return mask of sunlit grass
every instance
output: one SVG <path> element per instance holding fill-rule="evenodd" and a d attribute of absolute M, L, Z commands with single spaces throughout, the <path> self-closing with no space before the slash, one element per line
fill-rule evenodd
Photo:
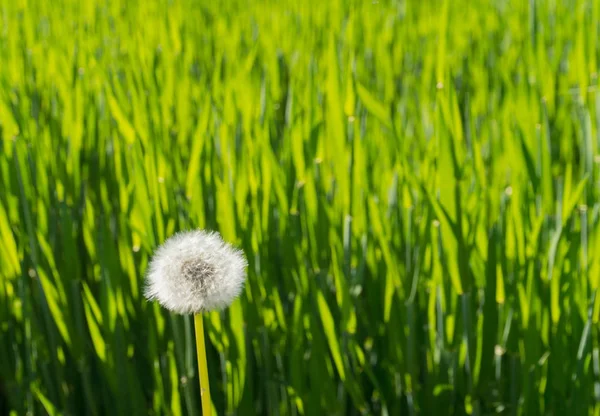
<path fill-rule="evenodd" d="M 171 315 L 143 298 L 142 278 L 153 250 L 175 231 L 195 227 L 219 230 L 225 239 L 243 248 L 249 259 L 248 280 L 243 296 L 224 312 L 208 314 L 204 323 L 213 403 L 217 414 L 259 415 L 410 414 L 600 414 L 599 285 L 600 269 L 600 91 L 597 86 L 600 51 L 600 3 L 596 1 L 307 1 L 131 1 L 15 0 L 0 3 L 0 411 L 18 414 L 200 414 L 193 318 Z"/>

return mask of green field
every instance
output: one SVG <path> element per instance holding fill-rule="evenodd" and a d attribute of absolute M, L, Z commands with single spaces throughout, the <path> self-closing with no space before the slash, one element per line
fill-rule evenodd
<path fill-rule="evenodd" d="M 206 314 L 208 359 L 213 405 L 219 415 L 600 415 L 600 88 L 600 2 L 596 0 L 243 1 L 157 0 L 5 0 L 0 3 L 0 415 L 201 415 L 192 316 L 173 315 L 143 297 L 144 274 L 155 247 L 176 231 L 200 227 L 220 231 L 224 239 L 243 249 L 249 261 L 247 284 L 242 296 L 226 311 Z"/>

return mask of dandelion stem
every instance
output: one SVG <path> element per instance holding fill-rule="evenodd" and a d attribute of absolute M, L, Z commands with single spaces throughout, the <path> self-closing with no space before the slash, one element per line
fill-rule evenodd
<path fill-rule="evenodd" d="M 206 353 L 204 336 L 203 317 L 201 313 L 196 313 L 194 319 L 195 325 L 196 345 L 199 373 L 200 389 L 202 408 L 202 416 L 211 416 L 211 400 L 210 395 L 208 371 L 206 357 Z"/>

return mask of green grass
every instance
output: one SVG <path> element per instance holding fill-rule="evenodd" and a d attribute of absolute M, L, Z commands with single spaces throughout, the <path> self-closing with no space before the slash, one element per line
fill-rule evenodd
<path fill-rule="evenodd" d="M 0 4 L 0 413 L 77 415 L 200 414 L 192 317 L 175 316 L 142 298 L 143 277 L 151 252 L 174 231 L 195 227 L 215 229 L 247 253 L 250 272 L 244 295 L 225 312 L 210 312 L 205 323 L 213 405 L 219 415 L 434 415 L 439 414 L 600 415 L 600 298 L 597 294 L 600 277 L 600 2 L 593 0 L 297 1 L 88 0 L 13 0 Z"/>

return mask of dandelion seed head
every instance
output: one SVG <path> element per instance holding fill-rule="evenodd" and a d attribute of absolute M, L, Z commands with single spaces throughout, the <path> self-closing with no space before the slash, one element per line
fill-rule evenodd
<path fill-rule="evenodd" d="M 200 230 L 195 230 L 178 233 L 166 240 L 156 251 L 149 264 L 146 279 L 145 295 L 148 300 L 157 300 L 163 307 L 180 314 L 198 313 L 204 311 L 222 309 L 230 305 L 241 292 L 246 276 L 247 262 L 242 252 L 225 242 L 218 233 Z"/>

